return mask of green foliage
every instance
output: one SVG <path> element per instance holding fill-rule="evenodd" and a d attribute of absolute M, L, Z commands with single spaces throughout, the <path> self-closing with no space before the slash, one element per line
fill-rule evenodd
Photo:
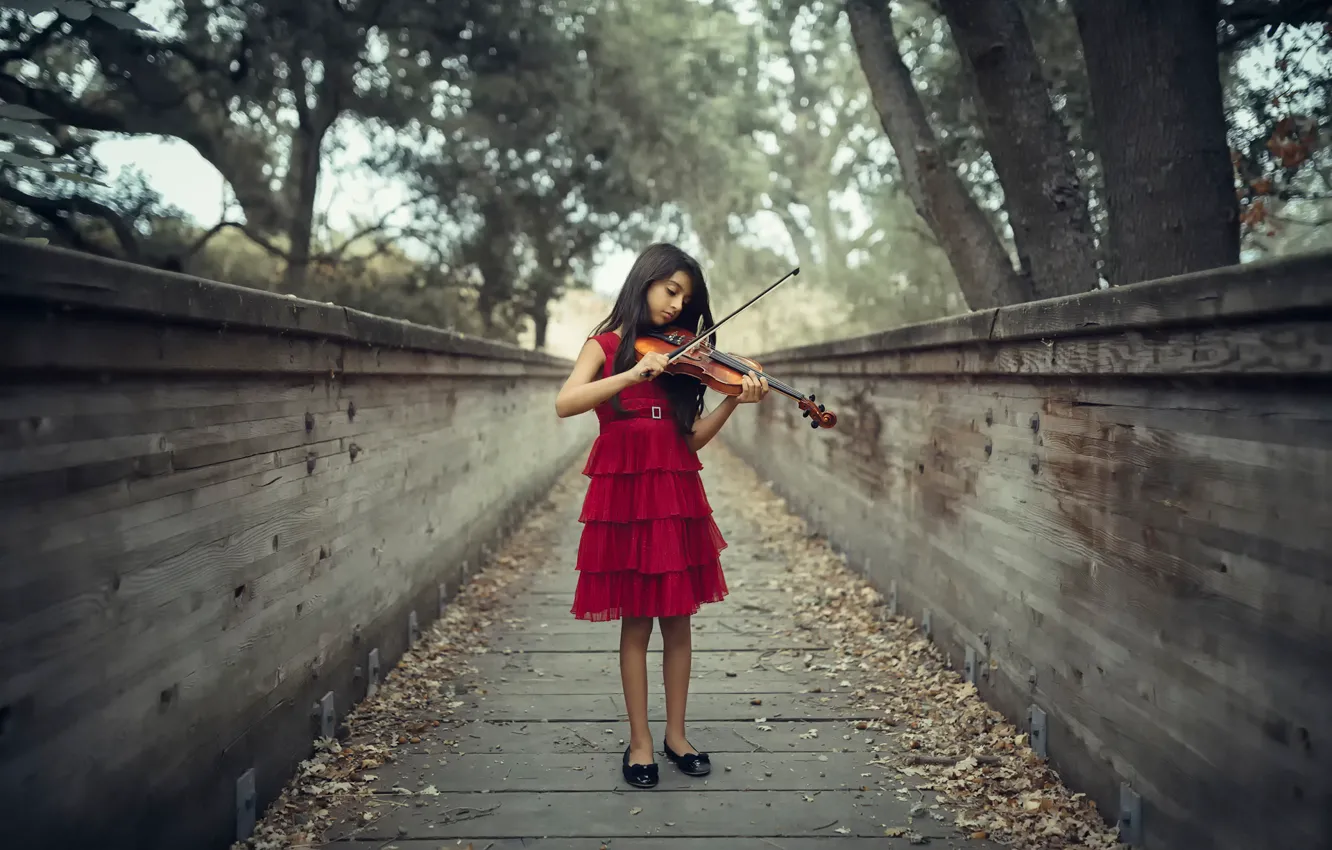
<path fill-rule="evenodd" d="M 1270 34 L 1248 45 L 1247 49 L 1226 53 L 1223 77 L 1229 120 L 1229 140 L 1236 169 L 1245 247 L 1253 257 L 1326 247 L 1332 237 L 1326 226 L 1332 222 L 1332 148 L 1325 143 L 1332 121 L 1332 25 L 1297 25 L 1278 23 Z"/>
<path fill-rule="evenodd" d="M 943 316 L 964 308 L 948 261 L 906 195 L 850 39 L 843 4 L 834 0 L 435 0 L 340 0 L 175 0 L 159 33 L 114 0 L 0 0 L 0 224 L 6 231 L 225 280 L 513 340 L 529 321 L 540 339 L 551 307 L 568 289 L 586 286 L 604 248 L 678 239 L 702 254 L 721 310 L 737 305 L 798 262 L 803 272 L 734 325 L 731 338 L 758 350 Z M 1252 249 L 1276 252 L 1305 243 L 1330 211 L 1327 152 L 1328 33 L 1307 23 L 1235 20 L 1217 29 L 1228 59 L 1227 100 Z M 999 233 L 1006 234 L 1005 200 L 976 122 L 973 96 L 950 32 L 931 0 L 903 0 L 893 5 L 899 45 L 950 167 L 960 172 Z M 109 177 L 88 151 L 95 133 L 180 138 L 219 171 L 234 198 L 234 209 L 217 229 L 186 222 L 140 176 Z M 1065 0 L 1020 0 L 1099 226 L 1097 145 L 1105 142 L 1091 112 L 1076 26 Z M 369 138 L 368 169 L 405 187 L 410 200 L 398 217 L 346 234 L 333 233 L 314 202 L 344 137 Z"/>
<path fill-rule="evenodd" d="M 0 140 L 11 144 L 10 151 L 0 150 L 0 165 L 35 171 L 59 180 L 85 184 L 102 185 L 101 181 L 70 169 L 71 163 L 64 156 L 43 154 L 32 147 L 34 142 L 59 149 L 61 142 L 43 126 L 42 122 L 53 122 L 52 117 L 36 109 L 20 104 L 0 102 Z M 99 23 L 120 30 L 130 31 L 141 30 L 153 31 L 152 27 L 125 10 L 109 6 L 96 5 L 84 0 L 0 0 L 0 12 L 9 11 L 32 19 L 50 13 L 56 19 L 49 27 L 57 26 L 61 20 Z"/>

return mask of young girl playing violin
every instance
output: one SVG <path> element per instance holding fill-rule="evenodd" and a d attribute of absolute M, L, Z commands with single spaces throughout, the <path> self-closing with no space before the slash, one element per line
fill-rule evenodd
<path fill-rule="evenodd" d="M 555 403 L 560 418 L 595 410 L 601 427 L 583 471 L 590 481 L 580 517 L 583 527 L 576 565 L 578 580 L 571 612 L 578 619 L 597 621 L 621 620 L 620 668 L 631 739 L 621 769 L 628 784 L 649 789 L 659 782 L 648 719 L 646 655 L 655 617 L 661 624 L 667 720 L 662 753 L 691 777 L 710 773 L 709 756 L 692 748 L 685 735 L 685 713 L 691 662 L 691 616 L 705 603 L 721 601 L 728 592 L 718 555 L 727 545 L 714 521 L 699 472 L 703 468 L 696 453 L 715 437 L 739 404 L 759 402 L 769 393 L 767 379 L 746 374 L 740 395 L 729 395 L 709 413 L 703 414 L 704 385 L 692 377 L 666 373 L 667 356 L 651 351 L 638 360 L 634 346 L 639 333 L 672 325 L 696 333 L 713 326 L 707 287 L 699 264 L 677 246 L 662 243 L 650 245 L 637 258 L 610 313 L 582 349 Z"/>

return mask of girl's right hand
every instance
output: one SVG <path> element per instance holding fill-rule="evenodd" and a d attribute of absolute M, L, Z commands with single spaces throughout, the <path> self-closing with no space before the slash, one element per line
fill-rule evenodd
<path fill-rule="evenodd" d="M 659 352 L 648 352 L 625 373 L 630 379 L 632 384 L 636 384 L 653 379 L 664 372 L 669 363 L 669 359 L 666 355 Z"/>

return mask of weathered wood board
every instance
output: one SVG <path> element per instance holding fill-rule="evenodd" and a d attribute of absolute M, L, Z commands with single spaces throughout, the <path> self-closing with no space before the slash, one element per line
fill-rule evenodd
<path fill-rule="evenodd" d="M 1148 848 L 1310 846 L 1325 844 L 1332 793 L 1332 526 L 1332 258 L 1322 256 L 1220 271 L 982 313 L 857 339 L 764 354 L 765 368 L 811 391 L 840 417 L 836 430 L 813 431 L 792 404 L 767 404 L 738 412 L 722 436 L 885 592 L 895 580 L 903 612 L 917 618 L 929 610 L 934 634 L 960 668 L 968 646 L 981 658 L 983 695 L 1024 726 L 1029 705 L 1047 712 L 1049 754 L 1068 783 L 1091 794 L 1111 822 L 1118 817 L 1121 781 L 1141 795 Z"/>
<path fill-rule="evenodd" d="M 310 706 L 331 693 L 338 718 L 365 694 L 367 654 L 374 648 L 387 672 L 408 645 L 410 613 L 424 630 L 467 574 L 590 443 L 596 423 L 579 419 L 552 427 L 551 401 L 569 365 L 541 354 L 294 299 L 5 241 L 7 263 L 0 273 L 0 754 L 6 841 L 18 846 L 225 847 L 235 832 L 236 781 L 253 767 L 260 811 L 275 796 L 318 734 Z"/>

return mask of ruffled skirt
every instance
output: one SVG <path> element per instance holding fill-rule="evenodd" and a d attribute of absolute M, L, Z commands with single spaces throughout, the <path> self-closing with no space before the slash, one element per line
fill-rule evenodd
<path fill-rule="evenodd" d="M 713 518 L 699 473 L 702 466 L 668 421 L 637 420 L 608 425 L 595 441 L 583 472 L 590 480 L 580 517 L 583 527 L 577 558 L 578 581 L 571 612 L 579 620 L 606 621 L 629 617 L 658 617 L 692 615 L 705 603 L 723 600 L 728 592 L 718 555 L 727 545 Z"/>

